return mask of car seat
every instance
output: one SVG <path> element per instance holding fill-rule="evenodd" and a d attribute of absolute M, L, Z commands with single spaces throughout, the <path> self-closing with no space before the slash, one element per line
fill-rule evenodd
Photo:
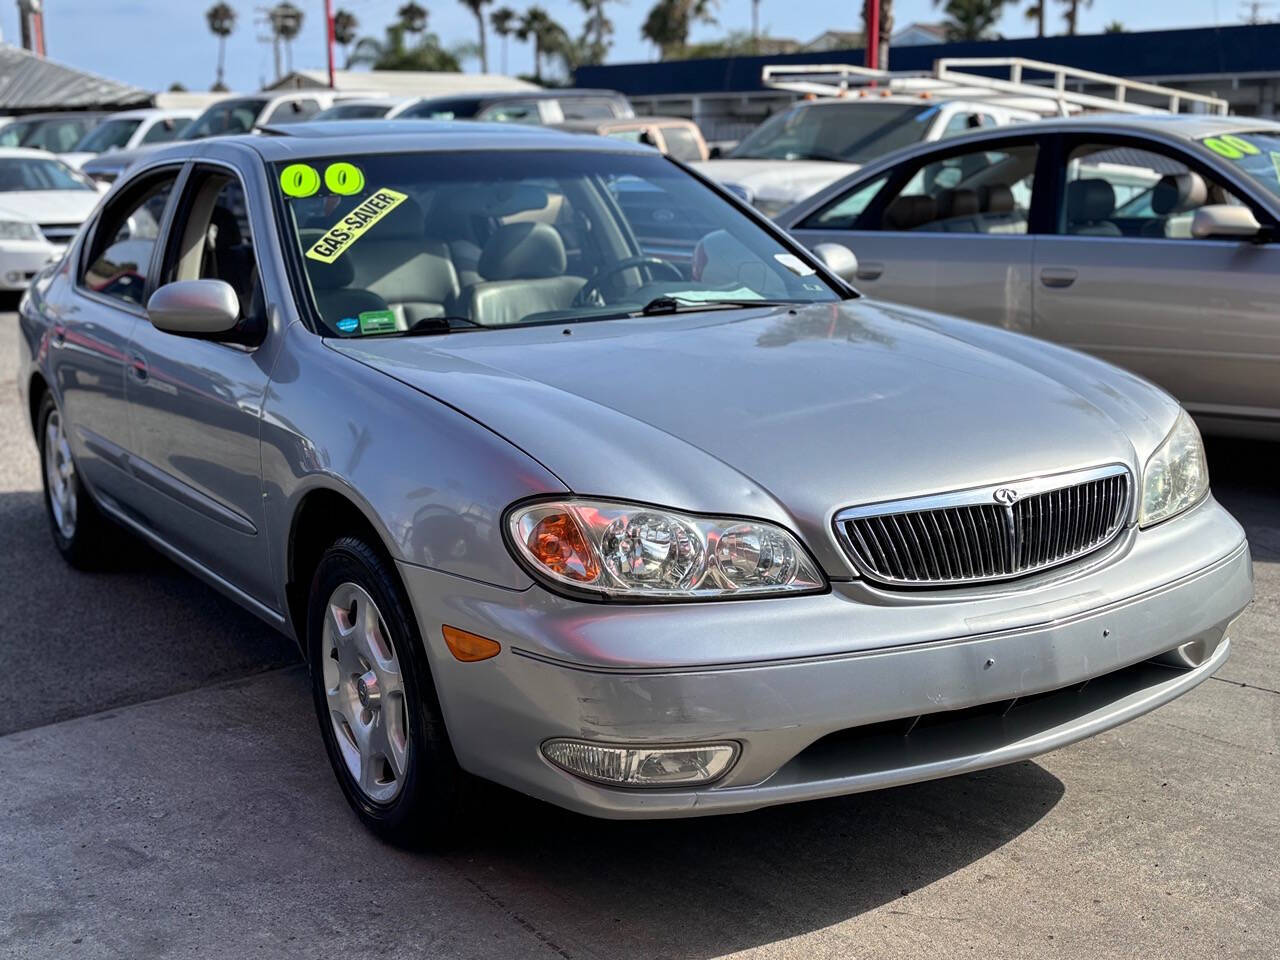
<path fill-rule="evenodd" d="M 488 326 L 514 324 L 531 314 L 568 308 L 585 283 L 585 278 L 566 275 L 567 260 L 564 242 L 556 229 L 548 224 L 525 222 L 500 226 L 485 246 L 478 265 L 479 272 L 486 280 L 466 287 L 460 299 L 461 311 L 474 321 Z"/>
<path fill-rule="evenodd" d="M 1108 181 L 1100 178 L 1087 178 L 1073 181 L 1067 184 L 1066 199 L 1067 233 L 1077 235 L 1106 236 L 1122 236 L 1122 231 L 1111 219 L 1115 211 L 1115 190 Z"/>
<path fill-rule="evenodd" d="M 1152 212 L 1162 219 L 1151 221 L 1143 227 L 1143 236 L 1190 238 L 1190 218 L 1178 215 L 1187 214 L 1204 205 L 1208 200 L 1208 188 L 1203 178 L 1197 173 L 1187 172 L 1164 175 L 1152 189 L 1151 202 Z"/>

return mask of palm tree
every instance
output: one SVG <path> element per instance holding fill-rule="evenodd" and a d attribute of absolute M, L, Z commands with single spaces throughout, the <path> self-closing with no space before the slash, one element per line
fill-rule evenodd
<path fill-rule="evenodd" d="M 428 11 L 417 3 L 411 0 L 398 9 L 397 14 L 399 24 L 405 32 L 416 34 L 425 32 L 428 19 Z"/>
<path fill-rule="evenodd" d="M 235 10 L 228 4 L 224 2 L 219 2 L 210 7 L 205 14 L 209 30 L 218 38 L 218 57 L 216 79 L 211 90 L 224 92 L 227 88 L 224 81 L 225 55 L 226 38 L 234 31 L 237 17 Z"/>
<path fill-rule="evenodd" d="M 1067 25 L 1067 34 L 1073 36 L 1077 34 L 1078 16 L 1081 9 L 1092 5 L 1092 0 L 1059 0 L 1066 8 L 1063 18 Z"/>
<path fill-rule="evenodd" d="M 1104 27 L 1104 32 L 1109 34 L 1122 33 L 1126 32 L 1126 28 L 1122 21 L 1117 20 L 1113 20 Z"/>
<path fill-rule="evenodd" d="M 1025 16 L 1028 21 L 1036 22 L 1037 28 L 1037 36 L 1041 37 L 1045 36 L 1045 29 L 1047 6 L 1048 0 L 1036 0 L 1025 10 Z"/>
<path fill-rule="evenodd" d="M 944 26 L 948 41 L 975 41 L 990 38 L 1003 12 L 1003 8 L 1007 0 L 946 0 L 942 10 L 946 16 Z M 934 0 L 935 5 L 942 5 L 944 0 Z"/>
<path fill-rule="evenodd" d="M 482 8 L 493 0 L 460 0 L 468 8 L 476 18 L 479 32 L 479 45 L 478 49 L 481 68 L 481 73 L 488 73 L 487 48 L 485 26 L 485 20 Z"/>
<path fill-rule="evenodd" d="M 391 24 L 386 28 L 384 41 L 373 37 L 365 37 L 357 42 L 348 62 L 352 65 L 367 64 L 378 70 L 405 70 L 429 72 L 460 72 L 459 52 L 445 49 L 440 45 L 439 36 L 423 30 L 415 43 L 411 46 L 406 43 L 406 35 L 410 33 L 403 21 Z"/>
<path fill-rule="evenodd" d="M 881 0 L 880 4 L 879 23 L 878 64 L 880 69 L 889 69 L 889 48 L 893 27 L 892 0 Z M 869 2 L 864 2 L 862 11 L 864 40 L 869 30 L 867 24 Z"/>
<path fill-rule="evenodd" d="M 490 22 L 494 31 L 502 40 L 502 71 L 505 75 L 508 71 L 508 38 L 516 32 L 519 17 L 513 9 L 504 6 L 493 11 L 490 16 Z"/>
<path fill-rule="evenodd" d="M 642 36 L 657 46 L 663 59 L 673 55 L 681 48 L 687 45 L 689 32 L 694 23 L 716 23 L 712 12 L 717 0 L 659 0 L 649 13 L 641 29 Z"/>
<path fill-rule="evenodd" d="M 335 42 L 343 48 L 345 65 L 350 65 L 351 51 L 351 45 L 357 40 L 359 25 L 358 20 L 354 14 L 344 9 L 340 9 L 335 12 L 333 19 L 333 29 Z"/>
<path fill-rule="evenodd" d="M 534 46 L 535 81 L 542 83 L 542 61 L 544 56 L 564 51 L 568 45 L 568 35 L 562 26 L 552 19 L 544 8 L 534 5 L 526 11 L 515 31 L 516 38 L 522 42 L 532 39 Z"/>
<path fill-rule="evenodd" d="M 283 44 L 286 56 L 287 70 L 292 71 L 292 62 L 291 43 L 301 31 L 304 17 L 303 11 L 286 0 L 273 6 L 267 13 L 272 35 L 276 58 L 276 75 L 278 80 L 281 75 L 279 53 L 280 45 Z"/>
<path fill-rule="evenodd" d="M 614 25 L 606 11 L 607 4 L 615 0 L 576 0 L 586 16 L 583 28 L 582 40 L 578 54 L 578 62 L 584 64 L 598 64 L 604 62 L 611 46 L 614 32 Z"/>

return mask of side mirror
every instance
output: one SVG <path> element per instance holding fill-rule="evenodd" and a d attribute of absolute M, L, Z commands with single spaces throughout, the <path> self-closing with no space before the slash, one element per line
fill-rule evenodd
<path fill-rule="evenodd" d="M 220 279 L 199 279 L 172 282 L 157 289 L 150 298 L 147 305 L 148 316 L 153 326 L 162 331 L 185 336 L 215 336 L 233 331 L 239 321 L 240 307 L 237 295 L 232 287 Z"/>
<path fill-rule="evenodd" d="M 812 248 L 812 252 L 823 264 L 828 270 L 846 282 L 852 284 L 856 276 L 858 268 L 858 262 L 856 256 L 851 249 L 841 244 L 835 243 L 819 243 Z"/>
<path fill-rule="evenodd" d="M 1200 207 L 1194 211 L 1191 227 L 1191 236 L 1198 239 L 1221 237 L 1253 238 L 1262 233 L 1262 227 L 1250 209 L 1239 205 L 1213 204 Z"/>

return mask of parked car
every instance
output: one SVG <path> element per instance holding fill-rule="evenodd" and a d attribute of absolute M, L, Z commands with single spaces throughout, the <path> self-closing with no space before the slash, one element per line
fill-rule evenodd
<path fill-rule="evenodd" d="M 61 257 L 68 243 L 97 204 L 100 196 L 91 180 L 45 151 L 20 148 L 0 148 L 0 291 L 23 291 L 38 271 Z"/>
<path fill-rule="evenodd" d="M 453 95 L 425 98 L 397 113 L 401 119 L 448 120 L 462 119 L 542 125 L 550 125 L 567 121 L 634 117 L 634 112 L 626 97 L 616 91 L 569 88 L 565 89 L 520 91 Z"/>
<path fill-rule="evenodd" d="M 69 152 L 92 130 L 111 114 L 105 112 L 68 112 L 64 113 L 30 114 L 15 118 L 0 128 L 0 147 L 21 147 L 46 151 L 59 154 Z"/>
<path fill-rule="evenodd" d="M 61 159 L 78 168 L 90 157 L 111 151 L 132 149 L 138 147 L 170 142 L 180 139 L 183 131 L 197 115 L 199 111 L 188 109 L 156 109 L 152 108 L 126 111 L 110 115 L 83 137 L 69 152 L 61 153 Z"/>
<path fill-rule="evenodd" d="M 860 166 L 906 145 L 949 138 L 985 126 L 1005 126 L 1013 122 L 1039 119 L 1035 112 L 959 99 L 936 101 L 909 95 L 894 95 L 869 99 L 821 99 L 804 102 L 774 115 L 745 137 L 728 155 L 698 165 L 699 171 L 722 183 L 767 215 L 773 216 L 824 187 L 858 170 Z"/>
<path fill-rule="evenodd" d="M 1243 530 L 1210 494 L 1203 450 L 1193 423 L 1164 391 L 1090 357 L 987 326 L 864 299 L 837 276 L 852 260 L 842 247 L 809 253 L 757 213 L 649 148 L 538 129 L 399 121 L 299 124 L 288 135 L 163 146 L 119 181 L 61 264 L 40 275 L 20 308 L 17 381 L 39 443 L 53 543 L 73 566 L 109 561 L 127 528 L 298 641 L 309 665 L 319 727 L 342 790 L 364 823 L 397 841 L 465 826 L 472 774 L 598 817 L 689 817 L 873 789 L 1019 760 L 1113 727 L 1191 690 L 1226 661 L 1231 623 L 1252 597 L 1249 553 Z M 614 191 L 637 180 L 666 195 L 696 252 L 687 264 L 644 246 Z"/>
<path fill-rule="evenodd" d="M 1280 291 L 1280 247 L 1276 244 L 1280 210 L 1280 125 L 1247 117 L 1097 116 L 1051 121 L 916 147 L 870 166 L 779 216 L 778 221 L 808 245 L 837 241 L 852 247 L 860 259 L 858 282 L 877 297 L 943 311 L 1035 335 L 1095 354 L 1149 378 L 1172 392 L 1206 429 L 1258 437 L 1280 437 L 1280 329 L 1273 304 Z"/>
<path fill-rule="evenodd" d="M 390 119 L 397 116 L 406 109 L 419 102 L 419 98 L 411 97 L 378 97 L 346 100 L 338 102 L 314 115 L 311 119 L 315 121 L 334 120 L 353 120 Z"/>
<path fill-rule="evenodd" d="M 589 133 L 651 146 L 678 160 L 691 163 L 706 160 L 709 155 L 708 147 L 697 124 L 683 118 L 648 116 L 644 117 L 565 121 L 551 125 L 559 129 L 581 133 Z"/>

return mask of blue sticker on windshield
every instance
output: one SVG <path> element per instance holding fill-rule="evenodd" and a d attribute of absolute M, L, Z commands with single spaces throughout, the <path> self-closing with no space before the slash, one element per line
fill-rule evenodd
<path fill-rule="evenodd" d="M 355 332 L 358 328 L 360 323 L 358 319 L 354 317 L 347 317 L 338 321 L 335 325 L 341 333 L 348 334 Z"/>

